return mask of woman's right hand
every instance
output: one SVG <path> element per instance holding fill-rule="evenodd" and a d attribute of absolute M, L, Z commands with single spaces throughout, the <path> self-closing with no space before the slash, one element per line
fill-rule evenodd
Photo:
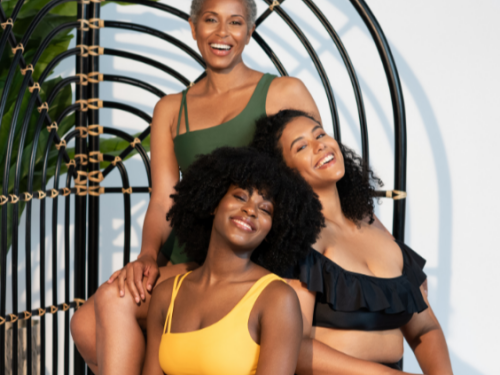
<path fill-rule="evenodd" d="M 119 293 L 121 297 L 125 296 L 125 282 L 135 301 L 139 304 L 141 300 L 145 301 L 146 297 L 144 287 L 143 278 L 147 277 L 146 283 L 148 292 L 152 291 L 159 275 L 159 270 L 155 256 L 148 254 L 140 255 L 136 261 L 128 263 L 125 267 L 117 271 L 109 278 L 108 283 L 112 283 L 116 280 L 118 280 Z"/>

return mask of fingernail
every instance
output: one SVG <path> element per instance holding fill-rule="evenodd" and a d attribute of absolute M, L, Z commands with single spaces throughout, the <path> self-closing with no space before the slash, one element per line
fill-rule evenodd
<path fill-rule="evenodd" d="M 151 285 L 148 285 L 148 290 L 151 291 Z"/>
<path fill-rule="evenodd" d="M 122 291 L 120 291 L 120 296 L 123 297 L 124 296 L 124 292 Z"/>
<path fill-rule="evenodd" d="M 141 299 L 137 298 L 135 299 L 136 303 L 139 303 L 141 301 L 139 300 Z"/>
<path fill-rule="evenodd" d="M 144 293 L 143 295 L 142 293 L 141 297 L 144 301 L 145 298 Z"/>

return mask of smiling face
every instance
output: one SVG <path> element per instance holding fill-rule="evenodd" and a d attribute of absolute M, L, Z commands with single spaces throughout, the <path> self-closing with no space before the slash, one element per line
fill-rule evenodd
<path fill-rule="evenodd" d="M 306 117 L 297 117 L 285 126 L 279 142 L 283 152 L 283 158 L 288 166 L 298 171 L 314 190 L 327 188 L 339 181 L 344 176 L 345 172 L 343 156 L 337 142 L 325 132 L 321 125 L 314 121 Z"/>
<path fill-rule="evenodd" d="M 246 251 L 252 251 L 260 245 L 271 229 L 274 207 L 272 202 L 262 196 L 259 192 L 254 189 L 251 195 L 247 190 L 232 185 L 220 202 L 214 213 L 214 217 L 212 233 L 215 231 L 220 236 L 230 243 L 233 248 L 237 248 Z"/>
<path fill-rule="evenodd" d="M 201 54 L 209 67 L 216 70 L 230 69 L 238 63 L 242 61 L 242 53 L 245 46 L 249 43 L 254 26 L 248 24 L 245 4 L 240 0 L 206 0 L 203 4 L 200 14 L 198 15 L 196 25 L 190 19 L 193 37 L 197 42 Z"/>

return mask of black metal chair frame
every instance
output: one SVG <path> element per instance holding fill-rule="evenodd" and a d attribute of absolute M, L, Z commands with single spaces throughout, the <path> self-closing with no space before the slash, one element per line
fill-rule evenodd
<path fill-rule="evenodd" d="M 64 312 L 64 341 L 63 345 L 64 373 L 69 373 L 71 340 L 69 331 L 70 309 L 79 307 L 98 288 L 99 230 L 99 209 L 100 195 L 114 193 L 123 194 L 125 226 L 124 266 L 130 259 L 131 193 L 151 193 L 151 174 L 149 157 L 141 143 L 150 133 L 149 126 L 136 138 L 120 130 L 99 125 L 99 109 L 114 108 L 133 114 L 150 124 L 151 116 L 132 106 L 100 99 L 99 86 L 101 82 L 117 82 L 141 88 L 161 98 L 166 94 L 149 83 L 129 77 L 99 73 L 99 60 L 102 55 L 116 56 L 140 62 L 156 68 L 187 86 L 192 84 L 184 75 L 168 66 L 137 54 L 99 46 L 100 29 L 104 27 L 131 30 L 151 35 L 177 47 L 203 67 L 205 63 L 200 55 L 181 41 L 168 34 L 144 25 L 100 19 L 100 0 L 52 0 L 36 16 L 21 41 L 16 41 L 12 28 L 25 0 L 19 0 L 9 18 L 0 4 L 0 20 L 3 30 L 0 40 L 0 57 L 9 44 L 14 54 L 0 100 L 0 117 L 3 118 L 8 95 L 19 67 L 24 77 L 10 126 L 4 173 L 3 188 L 0 199 L 2 220 L 0 251 L 0 368 L 5 368 L 5 324 L 40 316 L 41 338 L 41 370 L 46 368 L 45 338 L 47 313 L 52 315 L 52 371 L 56 375 L 61 346 L 58 342 L 58 312 Z M 396 65 L 388 43 L 380 26 L 364 0 L 349 0 L 370 32 L 384 67 L 392 102 L 395 141 L 394 190 L 379 192 L 380 196 L 394 199 L 393 234 L 398 240 L 404 240 L 406 183 L 406 129 L 404 99 Z M 31 249 L 32 199 L 40 200 L 40 259 L 45 259 L 46 217 L 46 201 L 52 198 L 52 304 L 47 306 L 44 287 L 40 291 L 40 308 L 32 308 Z M 290 27 L 307 51 L 319 75 L 327 97 L 336 140 L 341 138 L 338 113 L 334 93 L 322 63 L 305 34 L 281 6 L 285 0 L 264 0 L 269 7 L 256 21 L 257 29 L 274 12 Z M 369 148 L 367 124 L 361 89 L 352 62 L 339 36 L 327 18 L 312 0 L 302 0 L 330 36 L 340 54 L 350 78 L 356 101 L 360 126 L 362 156 L 365 162 L 369 162 Z M 38 24 L 56 5 L 74 1 L 78 11 L 78 21 L 62 25 L 52 30 L 37 50 L 29 65 L 23 56 L 24 49 Z M 66 29 L 76 29 L 77 46 L 62 53 L 53 59 L 36 82 L 31 78 L 39 58 L 55 36 Z M 19 205 L 21 201 L 26 202 L 26 236 L 25 240 L 26 284 L 26 311 L 18 311 L 18 299 Z M 57 291 L 57 210 L 60 197 L 64 197 L 65 302 L 61 303 Z M 40 86 L 58 63 L 67 58 L 75 58 L 76 75 L 62 80 L 52 91 L 44 103 L 40 96 Z M 27 191 L 19 192 L 22 158 L 31 114 L 37 106 L 39 114 L 32 147 Z M 138 187 L 130 185 L 128 174 L 123 161 L 135 149 L 143 160 L 149 186 Z M 13 205 L 12 260 L 12 313 L 6 314 L 7 262 L 7 205 Z M 76 102 L 70 106 L 53 122 L 48 113 L 52 101 L 63 88 L 71 84 L 75 86 Z M 51 134 L 45 151 L 42 175 L 42 190 L 34 192 L 33 185 L 38 139 L 45 126 Z M 14 191 L 9 194 L 8 187 L 16 127 L 21 118 L 20 110 L 24 94 L 29 90 L 31 94 L 27 110 L 22 121 L 14 179 Z M 101 134 L 111 134 L 131 143 L 119 156 L 103 155 L 100 151 L 99 142 Z M 282 76 L 288 75 L 284 65 L 257 30 L 252 36 Z M 119 0 L 123 2 L 155 8 L 187 21 L 190 15 L 170 6 L 147 0 Z M 74 299 L 70 301 L 70 239 L 71 207 L 74 211 Z M 59 149 L 53 187 L 46 187 L 49 153 L 54 147 Z M 73 112 L 76 116 L 76 126 L 61 138 L 57 133 L 57 125 Z M 115 167 L 120 173 L 122 186 L 112 188 L 99 186 L 101 182 Z M 85 365 L 75 349 L 74 374 L 84 374 Z M 75 139 L 75 157 L 71 160 L 66 151 L 67 143 Z M 13 324 L 13 354 L 18 352 L 17 324 Z M 60 184 L 60 171 L 63 161 L 68 167 L 67 179 Z M 40 285 L 45 285 L 45 270 L 42 264 L 40 275 Z M 110 162 L 109 166 L 100 172 L 100 161 Z M 31 356 L 27 355 L 27 371 L 31 374 Z M 13 369 L 17 369 L 17 356 L 13 355 Z M 31 337 L 31 324 L 27 325 L 27 337 Z M 32 349 L 31 340 L 27 340 L 28 354 Z M 74 206 L 71 205 L 70 194 L 75 195 Z M 203 78 L 203 73 L 195 82 Z"/>

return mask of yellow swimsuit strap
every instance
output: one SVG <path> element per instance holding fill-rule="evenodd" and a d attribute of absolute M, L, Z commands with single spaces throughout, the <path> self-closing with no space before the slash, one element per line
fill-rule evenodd
<path fill-rule="evenodd" d="M 186 276 L 190 274 L 192 272 L 190 271 L 183 275 L 177 275 L 174 280 L 173 290 L 169 307 L 167 314 L 164 328 L 163 332 L 169 334 L 171 330 L 171 325 L 174 306 L 175 300 L 181 285 Z"/>

